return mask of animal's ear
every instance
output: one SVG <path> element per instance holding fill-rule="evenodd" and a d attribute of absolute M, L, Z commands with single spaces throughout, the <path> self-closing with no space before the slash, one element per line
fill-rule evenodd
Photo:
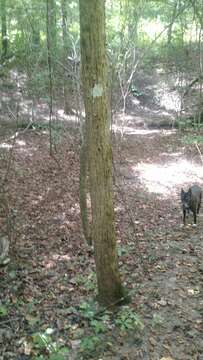
<path fill-rule="evenodd" d="M 191 188 L 189 188 L 188 193 L 190 195 L 191 195 L 191 191 L 192 193 Z"/>

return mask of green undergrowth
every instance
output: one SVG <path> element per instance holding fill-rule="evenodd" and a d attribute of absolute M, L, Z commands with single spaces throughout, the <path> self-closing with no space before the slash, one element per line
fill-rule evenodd
<path fill-rule="evenodd" d="M 188 145 L 199 144 L 203 144 L 203 135 L 191 134 L 187 134 L 189 135 L 185 135 L 183 138 L 183 143 L 184 143 Z"/>
<path fill-rule="evenodd" d="M 112 353 L 118 339 L 123 339 L 130 334 L 137 334 L 140 339 L 144 327 L 144 323 L 141 317 L 135 311 L 131 305 L 127 306 L 119 307 L 114 311 L 110 308 L 101 308 L 95 300 L 83 301 L 76 305 L 67 307 L 58 305 L 53 305 L 53 312 L 54 316 L 49 320 L 41 309 L 41 299 L 34 299 L 28 301 L 18 296 L 15 303 L 6 300 L 0 304 L 0 321 L 5 322 L 12 321 L 12 314 L 22 319 L 25 327 L 18 341 L 21 351 L 22 357 L 25 354 L 29 355 L 29 358 L 35 360 L 66 360 L 76 355 L 78 359 L 91 359 L 100 358 L 104 352 Z M 91 273 L 91 278 L 83 277 L 77 277 L 79 286 L 84 286 L 86 278 L 88 284 L 85 288 L 89 289 L 89 284 L 91 280 L 95 285 L 94 277 Z M 11 281 L 17 279 L 17 274 L 13 270 L 9 275 Z"/>

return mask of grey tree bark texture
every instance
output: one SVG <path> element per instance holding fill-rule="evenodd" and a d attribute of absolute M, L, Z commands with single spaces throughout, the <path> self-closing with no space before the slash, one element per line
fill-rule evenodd
<path fill-rule="evenodd" d="M 105 44 L 106 40 L 105 31 L 105 0 L 79 0 L 80 16 L 81 66 L 87 130 L 87 143 L 89 178 L 92 215 L 92 237 L 94 248 L 98 289 L 98 299 L 101 304 L 108 305 L 118 302 L 123 299 L 124 293 L 118 268 L 118 261 L 116 247 L 116 240 L 114 224 L 114 217 L 112 171 L 112 151 L 110 139 L 110 108 L 109 104 L 108 93 L 106 49 Z"/>

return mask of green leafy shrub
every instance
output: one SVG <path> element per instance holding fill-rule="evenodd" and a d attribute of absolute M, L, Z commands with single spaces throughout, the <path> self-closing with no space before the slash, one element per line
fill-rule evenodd
<path fill-rule="evenodd" d="M 119 326 L 119 327 L 122 331 L 133 330 L 142 330 L 144 327 L 144 325 L 141 319 L 140 318 L 130 307 L 126 306 L 122 308 L 122 309 L 118 314 L 116 319 L 115 320 L 115 324 Z"/>

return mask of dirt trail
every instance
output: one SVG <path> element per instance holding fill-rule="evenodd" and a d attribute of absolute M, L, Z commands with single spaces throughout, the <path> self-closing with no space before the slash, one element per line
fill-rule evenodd
<path fill-rule="evenodd" d="M 55 328 L 54 339 L 71 348 L 70 359 L 153 360 L 203 360 L 203 308 L 202 285 L 203 270 L 202 261 L 202 236 L 203 221 L 200 215 L 197 229 L 190 226 L 181 229 L 181 215 L 179 195 L 181 186 L 197 182 L 203 186 L 202 167 L 195 149 L 185 146 L 181 140 L 182 136 L 173 131 L 137 129 L 132 130 L 124 136 L 122 143 L 114 140 L 114 159 L 116 183 L 115 190 L 116 229 L 120 256 L 119 260 L 123 279 L 132 293 L 131 309 L 142 317 L 145 327 L 142 333 L 131 331 L 126 337 L 110 327 L 107 334 L 101 335 L 101 346 L 85 357 L 78 352 L 80 341 L 90 330 L 87 324 L 71 310 L 71 306 L 75 306 L 95 296 L 94 259 L 83 240 L 80 222 L 79 205 L 79 140 L 75 133 L 67 132 L 61 133 L 55 160 L 49 157 L 48 134 L 44 131 L 25 131 L 16 139 L 7 189 L 9 204 L 15 211 L 15 231 L 12 245 L 14 249 L 9 266 L 0 270 L 0 299 L 4 305 L 8 307 L 8 313 L 0 322 L 0 354 L 4 360 L 33 359 L 38 350 L 33 343 L 31 335 L 50 327 Z M 6 161 L 2 161 L 0 171 L 3 178 Z M 80 332 L 81 338 L 76 338 L 76 332 Z M 10 148 L 3 147 L 5 153 Z"/>
<path fill-rule="evenodd" d="M 129 234 L 129 223 L 125 217 L 132 217 L 134 224 L 132 231 L 132 237 L 134 237 L 135 263 L 130 266 L 128 270 L 139 283 L 135 265 L 140 255 L 141 269 L 146 273 L 140 281 L 141 287 L 134 301 L 137 312 L 142 314 L 146 325 L 141 345 L 135 348 L 135 342 L 133 346 L 126 345 L 126 359 L 175 360 L 203 360 L 203 295 L 202 291 L 203 277 L 203 231 L 202 213 L 198 220 L 198 227 L 194 228 L 189 224 L 185 227 L 181 227 L 180 192 L 180 187 L 187 187 L 195 182 L 203 186 L 203 169 L 194 151 L 185 147 L 182 141 L 182 137 L 175 132 L 165 131 L 136 130 L 135 134 L 131 134 L 126 137 L 123 147 L 122 158 L 118 156 L 118 151 L 116 158 L 119 176 L 120 190 L 125 192 L 126 201 L 124 207 L 129 210 L 123 212 L 119 217 L 123 227 L 127 224 L 125 231 Z M 190 224 L 193 218 L 188 218 Z M 121 195 L 121 201 L 125 197 Z"/>

